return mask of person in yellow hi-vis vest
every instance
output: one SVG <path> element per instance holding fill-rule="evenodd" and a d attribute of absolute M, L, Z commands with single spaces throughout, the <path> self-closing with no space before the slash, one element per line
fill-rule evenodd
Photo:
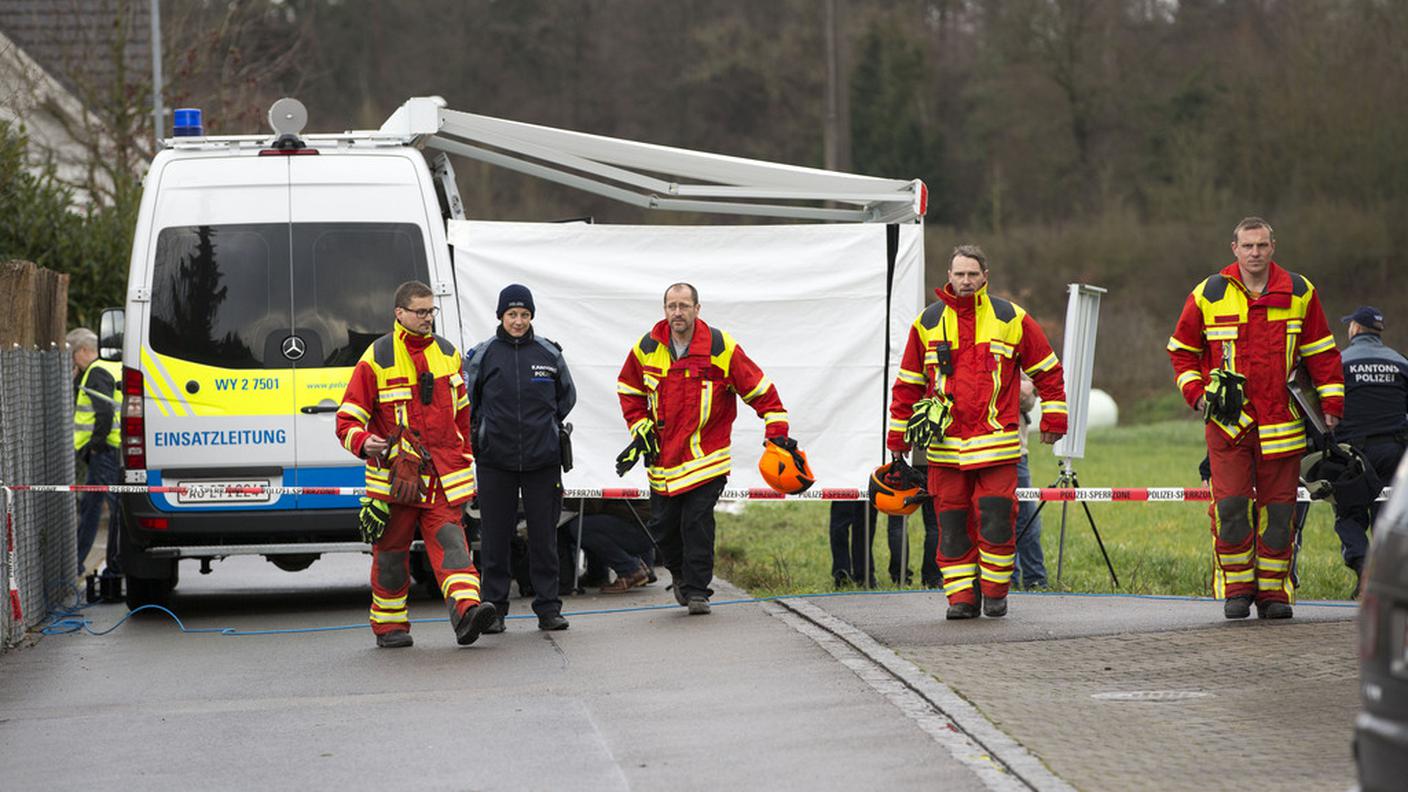
<path fill-rule="evenodd" d="M 98 359 L 98 337 L 91 329 L 80 327 L 68 333 L 65 339 L 72 358 L 76 396 L 74 410 L 73 445 L 77 460 L 86 464 L 85 485 L 116 485 L 119 479 L 120 424 L 116 416 L 120 398 L 121 364 Z M 109 506 L 105 575 L 120 575 L 119 546 L 120 523 L 117 499 L 114 493 L 84 492 L 78 502 L 77 556 L 79 576 L 85 572 L 85 561 L 94 544 L 103 503 Z"/>

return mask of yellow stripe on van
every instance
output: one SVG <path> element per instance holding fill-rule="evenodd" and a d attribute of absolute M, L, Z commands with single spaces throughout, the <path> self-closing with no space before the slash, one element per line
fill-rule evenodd
<path fill-rule="evenodd" d="M 232 369 L 209 366 L 155 353 L 143 349 L 143 370 L 148 373 L 147 382 L 157 382 L 161 397 L 172 402 L 177 415 L 213 416 L 291 415 L 297 408 L 293 392 L 293 373 L 291 369 Z M 177 390 L 176 394 L 166 392 L 161 388 L 160 377 L 150 375 L 165 370 L 171 381 L 167 386 Z M 190 381 L 196 383 L 197 388 L 194 394 L 188 392 L 187 385 Z M 340 391 L 328 398 L 338 401 L 342 395 Z M 307 402 L 315 405 L 320 397 Z"/>

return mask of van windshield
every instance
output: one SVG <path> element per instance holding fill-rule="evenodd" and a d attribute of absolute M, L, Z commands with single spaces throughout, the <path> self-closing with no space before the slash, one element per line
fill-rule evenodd
<path fill-rule="evenodd" d="M 371 341 L 391 329 L 393 292 L 400 283 L 413 279 L 428 281 L 428 270 L 421 228 L 407 223 L 271 223 L 168 227 L 158 235 L 152 280 L 150 342 L 153 351 L 196 363 L 226 368 L 353 366 Z M 284 356 L 283 345 L 292 334 L 301 337 L 308 353 L 294 363 Z"/>

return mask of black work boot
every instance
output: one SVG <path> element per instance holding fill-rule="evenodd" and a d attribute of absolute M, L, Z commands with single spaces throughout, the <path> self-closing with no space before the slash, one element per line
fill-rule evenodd
<path fill-rule="evenodd" d="M 1359 559 L 1349 563 L 1349 568 L 1355 573 L 1355 583 L 1349 597 L 1350 600 L 1358 601 L 1362 591 L 1363 559 Z"/>
<path fill-rule="evenodd" d="M 1289 619 L 1293 617 L 1293 609 L 1291 605 L 1287 603 L 1278 601 L 1257 601 L 1256 606 L 1258 619 Z"/>
<path fill-rule="evenodd" d="M 389 632 L 376 635 L 376 643 L 379 648 L 403 648 L 413 646 L 413 640 L 409 631 L 403 630 L 396 630 Z"/>
<path fill-rule="evenodd" d="M 483 634 L 501 634 L 506 631 L 506 627 L 504 617 L 500 615 L 496 615 L 493 621 L 486 627 L 482 631 Z"/>
<path fill-rule="evenodd" d="M 696 595 L 688 598 L 687 605 L 689 615 L 707 615 L 711 613 L 711 607 L 708 597 Z"/>
<path fill-rule="evenodd" d="M 474 643 L 478 638 L 497 618 L 497 610 L 493 603 L 483 602 L 466 610 L 454 625 L 454 630 L 458 645 L 465 646 Z"/>
<path fill-rule="evenodd" d="M 1008 610 L 1008 602 L 1005 596 L 1000 598 L 988 598 L 983 601 L 983 612 L 985 616 L 996 618 L 1002 617 L 1006 615 Z"/>
<path fill-rule="evenodd" d="M 975 603 L 958 602 L 949 605 L 946 614 L 946 620 L 955 620 L 972 619 L 978 617 L 979 613 L 979 606 Z"/>
<path fill-rule="evenodd" d="M 1247 618 L 1250 614 L 1252 599 L 1250 596 L 1235 596 L 1226 598 L 1224 605 L 1224 616 L 1228 619 L 1240 619 Z"/>
<path fill-rule="evenodd" d="M 559 613 L 539 617 L 538 629 L 541 631 L 559 631 L 569 629 L 569 621 Z"/>

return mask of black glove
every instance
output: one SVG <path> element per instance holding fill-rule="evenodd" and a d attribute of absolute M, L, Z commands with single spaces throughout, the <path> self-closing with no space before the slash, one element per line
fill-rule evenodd
<path fill-rule="evenodd" d="M 619 454 L 616 460 L 616 472 L 618 477 L 623 476 L 639 461 L 643 459 L 648 466 L 652 463 L 659 452 L 659 447 L 653 424 L 647 422 L 640 424 L 633 434 L 633 438 L 630 444 Z"/>
<path fill-rule="evenodd" d="M 1245 398 L 1245 376 L 1227 369 L 1213 369 L 1209 375 L 1209 380 L 1204 392 L 1204 422 L 1215 421 L 1227 427 L 1236 427 L 1240 423 L 1242 409 Z"/>
<path fill-rule="evenodd" d="M 934 437 L 942 438 L 952 422 L 950 404 L 942 394 L 919 400 L 913 405 L 915 411 L 907 423 L 903 437 L 904 441 L 912 447 L 926 449 Z"/>
<path fill-rule="evenodd" d="M 360 499 L 362 505 L 358 515 L 359 531 L 362 541 L 373 545 L 383 535 L 389 520 L 389 505 L 385 502 L 364 496 Z"/>
<path fill-rule="evenodd" d="M 785 435 L 766 439 L 766 440 L 791 453 L 796 451 L 798 447 L 797 441 Z"/>

